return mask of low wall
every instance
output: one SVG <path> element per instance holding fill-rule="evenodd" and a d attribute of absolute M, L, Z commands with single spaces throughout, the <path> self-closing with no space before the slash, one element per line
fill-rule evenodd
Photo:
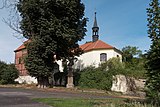
<path fill-rule="evenodd" d="M 111 89 L 112 91 L 121 92 L 125 94 L 125 93 L 132 92 L 136 91 L 138 89 L 142 89 L 143 91 L 145 82 L 144 78 L 143 80 L 139 79 L 136 79 L 132 77 L 128 77 L 123 75 L 117 75 L 113 77 L 112 88 Z"/>
<path fill-rule="evenodd" d="M 15 81 L 21 84 L 22 83 L 31 84 L 35 83 L 33 84 L 37 84 L 37 79 L 35 77 L 27 76 L 20 76 L 16 79 L 15 80 Z"/>

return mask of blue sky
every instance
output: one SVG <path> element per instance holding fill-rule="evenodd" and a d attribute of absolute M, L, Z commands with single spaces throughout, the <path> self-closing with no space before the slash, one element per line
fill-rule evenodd
<path fill-rule="evenodd" d="M 147 8 L 150 1 L 151 0 L 82 0 L 82 1 L 85 5 L 86 9 L 85 10 L 85 16 L 89 18 L 89 22 L 87 24 L 87 32 L 84 40 L 79 43 L 82 44 L 86 42 L 87 41 L 91 41 L 92 33 L 92 29 L 94 18 L 94 13 L 96 9 L 97 15 L 97 20 L 99 28 L 100 28 L 99 33 L 100 39 L 113 46 L 119 49 L 121 49 L 126 46 L 130 45 L 131 46 L 136 46 L 143 51 L 148 50 L 150 45 L 150 41 L 147 35 L 147 19 L 146 8 Z M 6 19 L 8 16 L 8 10 L 4 9 L 0 11 L 0 60 L 2 60 L 8 63 L 14 62 L 14 57 L 15 59 L 14 53 L 13 51 L 19 46 L 22 44 L 22 40 L 17 38 L 13 36 L 15 32 L 11 29 L 2 21 L 4 17 Z M 1 0 L 0 0 L 0 7 L 2 4 Z"/>

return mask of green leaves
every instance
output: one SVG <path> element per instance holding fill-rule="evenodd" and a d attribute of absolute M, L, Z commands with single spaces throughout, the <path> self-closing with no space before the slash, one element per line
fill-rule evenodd
<path fill-rule="evenodd" d="M 0 61 L 0 84 L 9 84 L 14 83 L 14 81 L 17 77 L 18 79 L 18 70 L 16 69 L 14 64 L 7 64 L 4 62 Z"/>
<path fill-rule="evenodd" d="M 159 103 L 160 104 L 160 87 L 160 68 L 160 7 L 159 0 L 151 0 L 150 6 L 147 10 L 148 19 L 148 36 L 151 40 L 152 42 L 150 48 L 150 49 L 147 53 L 147 59 L 146 64 L 147 74 L 148 78 L 146 84 L 147 88 L 148 88 L 146 92 L 147 92 L 147 97 L 148 95 L 149 99 L 155 103 Z"/>
<path fill-rule="evenodd" d="M 123 57 L 123 61 L 126 62 L 131 62 L 131 61 L 135 56 L 140 57 L 142 55 L 142 51 L 137 48 L 139 47 L 127 46 L 122 48 Z"/>
<path fill-rule="evenodd" d="M 92 67 L 88 67 L 82 70 L 81 72 L 82 72 L 80 76 L 79 84 L 81 87 L 88 88 L 95 88 L 105 90 L 110 90 L 112 85 L 112 76 L 114 76 L 110 73 L 108 72 L 100 71 L 103 70 L 99 68 L 95 68 L 91 66 Z"/>
<path fill-rule="evenodd" d="M 28 52 L 27 59 L 26 57 L 25 63 L 26 67 L 29 72 L 30 75 L 33 76 L 37 77 L 42 76 L 46 77 L 50 76 L 54 68 L 54 64 L 53 63 L 55 59 L 53 59 L 53 56 L 56 55 L 58 59 L 66 58 L 77 56 L 81 54 L 82 53 L 80 49 L 79 48 L 78 41 L 82 40 L 85 35 L 86 29 L 86 24 L 87 20 L 84 16 L 84 8 L 85 10 L 83 3 L 81 3 L 81 0 L 19 0 L 17 7 L 18 10 L 22 19 L 20 23 L 20 27 L 23 32 L 24 37 L 30 39 L 31 41 L 26 45 Z M 74 52 L 72 51 L 75 50 Z"/>

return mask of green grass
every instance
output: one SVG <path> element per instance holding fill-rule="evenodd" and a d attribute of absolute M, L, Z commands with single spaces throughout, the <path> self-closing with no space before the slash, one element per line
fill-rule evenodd
<path fill-rule="evenodd" d="M 65 98 L 67 99 L 63 98 L 35 98 L 37 99 L 32 99 L 35 101 L 44 103 L 50 105 L 54 107 L 154 107 L 153 105 L 143 104 L 139 103 L 141 102 L 134 101 L 130 101 L 126 99 L 116 99 L 118 98 L 114 99 L 81 99 Z"/>
<path fill-rule="evenodd" d="M 32 99 L 35 101 L 42 102 L 55 107 L 93 107 L 95 105 L 93 101 L 85 99 L 65 99 L 61 98 L 63 99 L 48 98 L 42 98 L 44 99 L 40 98 L 36 98 L 38 99 Z"/>

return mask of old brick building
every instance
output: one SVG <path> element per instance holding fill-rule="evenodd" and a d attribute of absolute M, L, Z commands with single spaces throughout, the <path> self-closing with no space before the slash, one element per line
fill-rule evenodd
<path fill-rule="evenodd" d="M 17 70 L 18 68 L 19 74 L 20 76 L 24 76 L 28 75 L 27 72 L 27 71 L 24 64 L 24 59 L 27 54 L 27 51 L 24 45 L 27 44 L 25 43 L 29 41 L 27 41 L 25 42 L 13 52 L 15 52 L 15 63 Z"/>

